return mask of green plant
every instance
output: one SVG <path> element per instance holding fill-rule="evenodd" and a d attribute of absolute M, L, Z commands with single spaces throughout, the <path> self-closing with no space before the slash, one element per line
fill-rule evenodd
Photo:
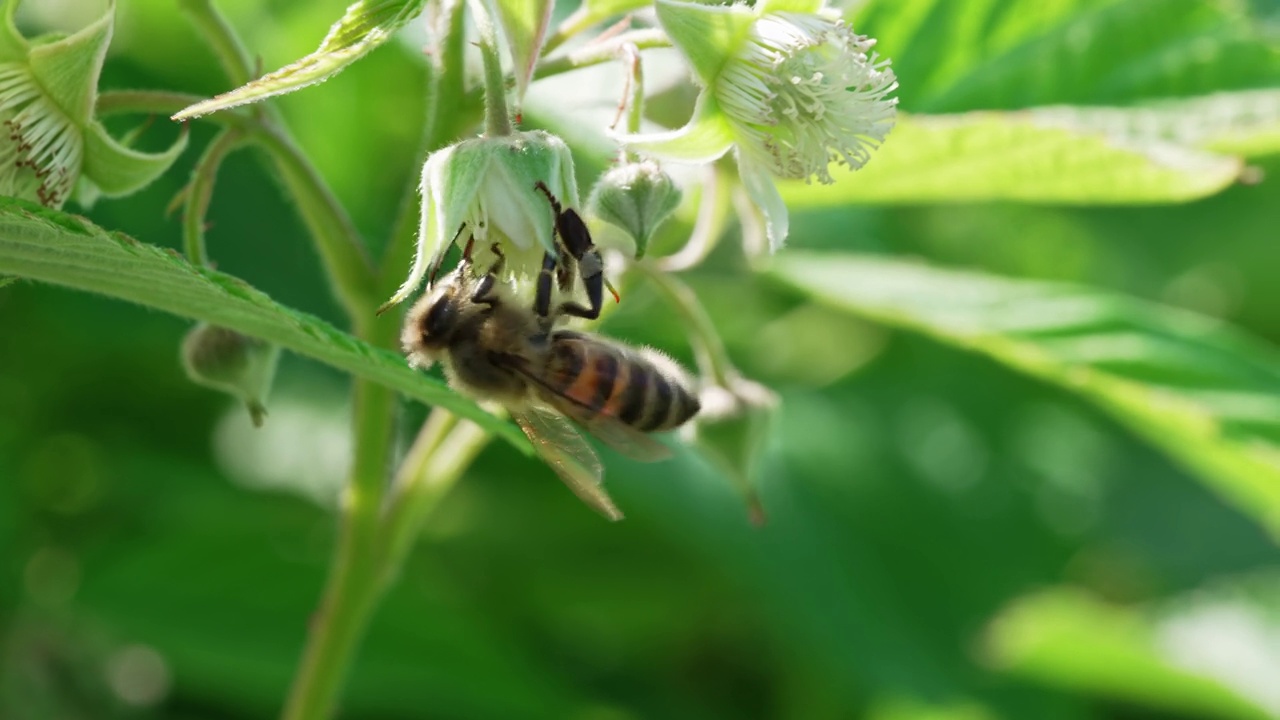
<path fill-rule="evenodd" d="M 804 182 L 825 175 L 830 148 L 775 117 L 751 115 L 729 102 L 741 49 L 766 12 L 815 13 L 821 4 L 796 0 L 714 10 L 679 2 L 658 2 L 660 24 L 563 50 L 564 44 L 647 2 L 588 2 L 552 30 L 552 2 L 434 2 L 426 116 L 416 119 L 419 161 L 482 130 L 490 141 L 512 135 L 507 93 L 518 104 L 532 83 L 582 68 L 621 59 L 632 85 L 620 104 L 627 128 L 617 134 L 628 164 L 651 156 L 709 163 L 734 147 L 737 162 L 718 161 L 685 193 L 693 199 L 655 232 L 672 203 L 638 203 L 627 212 L 598 212 L 643 255 L 626 277 L 633 287 L 650 284 L 669 300 L 711 386 L 730 399 L 721 421 L 752 426 L 699 434 L 717 465 L 756 509 L 761 429 L 774 404 L 730 363 L 720 331 L 678 275 L 716 252 L 737 207 L 747 263 L 734 256 L 730 277 L 778 288 L 832 310 L 923 333 L 1061 387 L 1096 405 L 1186 466 L 1272 534 L 1280 528 L 1280 465 L 1276 461 L 1277 415 L 1270 411 L 1280 381 L 1270 347 L 1218 323 L 1087 286 L 964 274 L 888 257 L 779 249 L 790 233 L 788 211 L 862 205 L 1008 201 L 1084 206 L 1179 203 L 1218 193 L 1240 179 L 1246 159 L 1276 153 L 1275 90 L 1280 60 L 1246 15 L 1208 4 L 1075 2 L 1029 16 L 1015 7 L 989 10 L 984 23 L 964 22 L 972 8 L 871 2 L 858 10 L 853 26 L 872 31 L 893 61 L 906 114 L 886 137 L 886 104 L 833 150 L 852 165 L 866 160 L 863 140 L 886 143 L 862 170 L 837 172 L 830 186 Z M 384 299 L 411 294 L 434 256 L 447 251 L 453 222 L 483 212 L 488 157 L 444 168 L 425 189 L 421 227 L 413 188 L 405 188 L 393 230 L 376 259 L 313 162 L 290 136 L 280 111 L 264 100 L 324 79 L 384 42 L 423 10 L 427 2 L 355 2 L 314 54 L 260 79 L 229 25 L 206 0 L 182 3 L 235 90 L 211 101 L 163 91 L 96 92 L 96 70 L 60 103 L 78 108 L 66 133 L 85 138 L 83 158 L 46 177 L 80 177 L 81 197 L 130 193 L 168 167 L 184 146 L 185 134 L 166 152 L 148 155 L 111 141 L 99 119 L 129 112 L 201 119 L 218 128 L 196 165 L 184 196 L 183 259 L 58 211 L 72 186 L 40 183 L 40 173 L 8 177 L 3 191 L 44 204 L 5 199 L 0 207 L 0 273 L 96 292 L 199 320 L 328 363 L 352 375 L 355 457 L 342 499 L 342 523 L 329 580 L 284 716 L 308 719 L 330 715 L 361 636 L 431 511 L 493 435 L 524 448 L 520 433 L 439 382 L 408 370 L 395 352 L 396 318 L 374 314 Z M 241 281 L 210 269 L 204 223 L 219 170 L 229 153 L 251 147 L 270 164 L 304 220 L 351 333 L 283 306 Z M 643 90 L 642 52 L 675 43 L 691 61 L 701 91 L 685 130 L 641 134 Z M 1112 40 L 1156 22 L 1164 32 L 1147 47 L 1115 42 L 1110 49 L 1108 82 L 1085 81 L 1063 69 L 1080 65 L 1071 32 Z M 436 407 L 392 473 L 396 391 Z M 1149 76 L 1147 58 L 1178 55 L 1181 40 L 1204 35 L 1220 43 L 1213 62 L 1167 66 Z M 469 84 L 465 58 L 468 15 L 479 29 L 483 77 Z M 100 68 L 111 15 L 77 36 Z M 871 103 L 885 100 L 893 75 L 863 76 Z M 871 52 L 867 42 L 840 36 L 842 57 Z M 21 65 L 22 45 L 11 32 L 3 61 Z M 570 142 L 570 147 L 599 166 L 608 154 Z M 540 118 L 569 138 L 573 117 Z M 576 204 L 578 189 L 569 171 L 558 186 Z M 92 154 L 94 138 L 119 156 L 106 160 Z M 777 152 L 778 144 L 808 151 L 800 160 Z M 456 190 L 468 173 L 476 177 L 471 194 Z M 679 114 L 659 106 L 650 116 Z"/>

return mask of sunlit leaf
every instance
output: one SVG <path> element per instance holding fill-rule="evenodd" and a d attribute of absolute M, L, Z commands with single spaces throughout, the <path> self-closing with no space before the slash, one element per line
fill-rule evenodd
<path fill-rule="evenodd" d="M 1057 590 L 1022 599 L 998 617 L 987 635 L 986 649 L 989 661 L 1006 671 L 1068 689 L 1118 699 L 1187 716 L 1222 718 L 1232 720 L 1261 720 L 1274 717 L 1216 680 L 1181 668 L 1162 653 L 1155 628 L 1140 612 L 1107 605 L 1076 590 Z"/>
<path fill-rule="evenodd" d="M 527 446 L 518 430 L 477 407 L 475 403 L 450 391 L 445 385 L 409 368 L 401 356 L 369 345 L 314 317 L 279 305 L 265 294 L 234 277 L 209 270 L 195 268 L 177 254 L 118 234 L 110 234 L 79 218 L 15 200 L 0 198 L 0 272 L 101 294 L 232 329 L 249 336 L 257 337 L 401 392 L 420 401 L 445 408 L 473 420 L 523 448 Z"/>
<path fill-rule="evenodd" d="M 808 185 L 796 180 L 778 184 L 790 207 L 839 206 L 855 203 L 969 202 L 995 200 L 1074 204 L 1128 204 L 1180 202 L 1213 194 L 1235 182 L 1243 165 L 1238 158 L 1201 151 L 1156 138 L 1123 137 L 1089 125 L 1084 120 L 1101 121 L 1097 116 L 1079 118 L 1064 110 L 1048 109 L 1013 113 L 975 113 L 951 116 L 902 116 L 886 142 L 862 170 L 833 172 L 836 182 L 828 185 Z"/>
<path fill-rule="evenodd" d="M 396 31 L 418 15 L 426 4 L 426 0 L 359 0 L 348 7 L 343 17 L 333 25 L 317 50 L 295 62 L 226 93 L 188 107 L 173 116 L 173 120 L 185 120 L 291 92 L 326 80 L 386 41 Z"/>
<path fill-rule="evenodd" d="M 1205 317 L 1072 285 L 1018 280 L 941 270 L 898 260 L 847 255 L 783 253 L 769 270 L 773 275 L 826 303 L 891 325 L 904 327 L 989 356 L 994 360 L 1088 398 L 1204 478 L 1211 487 L 1280 538 L 1280 361 L 1275 350 Z"/>
<path fill-rule="evenodd" d="M 1194 0 L 1068 0 L 1031 6 L 1020 3 L 992 3 L 985 0 L 949 0 L 945 2 L 901 2 L 897 0 L 875 0 L 859 5 L 853 20 L 855 29 L 878 38 L 877 50 L 891 59 L 900 83 L 902 108 L 911 112 L 951 112 L 1021 108 L 1063 104 L 1123 106 L 1150 100 L 1189 97 L 1227 90 L 1273 88 L 1280 84 L 1280 53 L 1254 14 L 1261 14 L 1268 3 L 1219 3 Z"/>

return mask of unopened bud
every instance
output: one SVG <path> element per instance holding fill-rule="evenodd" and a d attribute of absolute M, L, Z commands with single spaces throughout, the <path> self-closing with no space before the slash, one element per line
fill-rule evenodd
<path fill-rule="evenodd" d="M 655 162 L 644 161 L 617 166 L 605 173 L 593 190 L 588 203 L 589 211 L 601 219 L 622 229 L 631 236 L 635 244 L 636 258 L 642 258 L 655 231 L 679 204 L 682 196 L 681 190 Z"/>
<path fill-rule="evenodd" d="M 778 404 L 776 393 L 763 385 L 736 375 L 728 379 L 728 386 L 707 385 L 700 394 L 701 408 L 693 432 L 693 439 L 699 450 L 733 481 L 747 504 L 752 523 L 758 526 L 765 524 L 765 514 L 758 495 L 758 470 L 771 422 Z"/>
<path fill-rule="evenodd" d="M 260 427 L 266 414 L 264 401 L 272 383 L 279 356 L 279 346 L 224 328 L 201 323 L 190 330 L 182 343 L 182 361 L 189 379 L 199 385 L 227 393 L 242 400 L 245 404 L 255 427 Z"/>

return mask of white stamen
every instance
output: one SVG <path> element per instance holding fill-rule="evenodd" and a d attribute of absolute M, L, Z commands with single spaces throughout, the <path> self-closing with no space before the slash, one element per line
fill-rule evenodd
<path fill-rule="evenodd" d="M 773 12 L 756 21 L 743 51 L 726 65 L 714 90 L 727 115 L 735 121 L 745 141 L 738 145 L 782 177 L 833 182 L 827 167 L 833 162 L 855 168 L 861 167 L 890 131 L 896 117 L 896 98 L 885 97 L 898 86 L 889 64 L 871 50 L 875 40 L 854 34 L 837 16 Z"/>
<path fill-rule="evenodd" d="M 0 139 L 0 194 L 29 198 L 51 207 L 60 207 L 67 197 L 80 170 L 83 154 L 83 139 L 77 127 L 50 99 L 43 95 L 25 67 L 15 63 L 0 64 Z"/>

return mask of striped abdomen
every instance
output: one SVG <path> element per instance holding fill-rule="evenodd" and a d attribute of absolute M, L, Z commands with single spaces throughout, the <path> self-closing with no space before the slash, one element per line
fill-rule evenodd
<path fill-rule="evenodd" d="M 566 402 L 556 403 L 564 413 L 581 422 L 588 422 L 600 414 L 610 416 L 639 431 L 654 432 L 676 428 L 692 418 L 700 408 L 698 399 L 675 372 L 661 368 L 642 353 L 626 346 L 572 331 L 558 331 L 552 337 L 545 379 L 550 389 Z"/>

